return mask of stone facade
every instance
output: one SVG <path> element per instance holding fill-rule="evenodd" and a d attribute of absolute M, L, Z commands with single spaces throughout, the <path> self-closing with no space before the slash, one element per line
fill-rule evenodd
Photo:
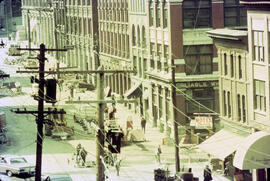
<path fill-rule="evenodd" d="M 122 0 L 108 1 L 102 0 L 96 1 L 82 0 L 78 1 L 70 0 L 65 1 L 57 0 L 53 1 L 41 0 L 37 1 L 29 0 L 23 0 L 23 8 L 24 26 L 28 15 L 32 26 L 31 36 L 34 43 L 45 43 L 47 47 L 54 47 L 61 48 L 66 45 L 74 45 L 75 49 L 66 53 L 55 54 L 57 64 L 62 62 L 69 67 L 76 67 L 80 70 L 86 70 L 97 69 L 98 65 L 103 65 L 105 69 L 113 69 L 136 70 L 135 74 L 124 74 L 106 75 L 106 86 L 110 87 L 114 95 L 123 96 L 131 89 L 140 84 L 142 95 L 130 95 L 138 99 L 138 104 L 127 104 L 128 107 L 152 122 L 153 126 L 157 126 L 167 135 L 172 137 L 174 120 L 184 126 L 188 126 L 195 113 L 210 113 L 204 106 L 219 113 L 218 78 L 218 66 L 216 49 L 211 38 L 207 37 L 205 32 L 214 28 L 230 27 L 245 28 L 243 9 L 238 0 L 229 2 L 221 0 L 204 0 L 201 5 L 198 0 L 190 0 L 186 1 L 180 0 Z M 176 70 L 177 95 L 176 100 L 177 113 L 176 118 L 173 117 L 171 73 L 171 59 L 174 59 Z M 99 50 L 99 62 L 93 51 L 97 46 Z M 87 81 L 94 81 L 94 77 L 88 76 Z M 196 100 L 196 103 L 190 100 Z"/>

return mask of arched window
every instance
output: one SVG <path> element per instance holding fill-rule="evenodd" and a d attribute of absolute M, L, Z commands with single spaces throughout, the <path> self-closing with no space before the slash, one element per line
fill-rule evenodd
<path fill-rule="evenodd" d="M 142 47 L 146 47 L 146 41 L 145 28 L 146 27 L 142 26 Z"/>
<path fill-rule="evenodd" d="M 141 42 L 140 33 L 140 28 L 141 27 L 137 26 L 137 45 L 140 46 L 140 40 Z"/>
<path fill-rule="evenodd" d="M 133 24 L 132 29 L 132 46 L 135 46 L 136 44 L 136 38 L 135 31 L 135 27 Z"/>

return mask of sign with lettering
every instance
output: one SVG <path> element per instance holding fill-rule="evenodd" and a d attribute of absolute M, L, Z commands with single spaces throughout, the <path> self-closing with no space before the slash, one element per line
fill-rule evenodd
<path fill-rule="evenodd" d="M 211 129 L 213 128 L 213 124 L 212 117 L 208 116 L 197 116 L 199 117 L 195 117 L 195 128 L 198 129 Z"/>

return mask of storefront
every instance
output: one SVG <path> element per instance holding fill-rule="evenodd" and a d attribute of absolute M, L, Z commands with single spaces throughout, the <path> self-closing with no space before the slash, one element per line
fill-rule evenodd
<path fill-rule="evenodd" d="M 245 139 L 241 145 L 236 151 L 235 156 L 233 161 L 233 165 L 237 168 L 241 170 L 253 170 L 253 180 L 263 181 L 270 180 L 270 169 L 269 171 L 270 165 L 270 134 L 262 131 L 260 131 L 252 134 Z"/>
<path fill-rule="evenodd" d="M 234 178 L 236 173 L 238 174 L 239 170 L 233 165 L 233 161 L 235 157 L 235 153 L 241 146 L 244 141 L 245 143 L 245 139 L 250 135 L 248 131 L 236 129 L 228 127 L 229 128 L 224 128 L 217 132 L 209 138 L 207 139 L 199 145 L 198 144 L 198 148 L 206 152 L 210 155 L 209 161 L 210 165 L 211 166 L 213 171 L 219 172 L 221 174 L 231 178 L 232 179 Z M 245 173 L 246 175 L 250 175 L 249 173 Z"/>

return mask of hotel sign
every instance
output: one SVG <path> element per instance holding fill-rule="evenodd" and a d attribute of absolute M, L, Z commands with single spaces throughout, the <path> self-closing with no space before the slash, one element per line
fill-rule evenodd
<path fill-rule="evenodd" d="M 208 116 L 197 116 L 199 117 L 195 117 L 194 125 L 196 129 L 211 129 L 213 128 L 213 124 L 212 117 Z"/>

